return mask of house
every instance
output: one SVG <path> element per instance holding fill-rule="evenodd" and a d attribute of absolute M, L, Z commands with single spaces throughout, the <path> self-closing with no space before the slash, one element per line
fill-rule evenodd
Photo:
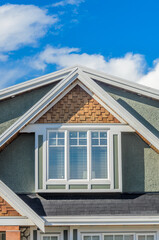
<path fill-rule="evenodd" d="M 111 76 L 80 66 L 76 66 L 62 70 L 4 89 L 0 91 L 0 240 L 87 240 L 159 240 L 159 91 Z"/>

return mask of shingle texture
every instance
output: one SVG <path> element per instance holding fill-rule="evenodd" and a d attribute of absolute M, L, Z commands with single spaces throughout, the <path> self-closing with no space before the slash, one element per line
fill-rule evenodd
<path fill-rule="evenodd" d="M 108 111 L 85 91 L 79 86 L 77 85 L 68 93 L 54 106 L 37 121 L 37 123 L 119 123 L 118 119 L 117 119 Z"/>
<path fill-rule="evenodd" d="M 18 196 L 31 207 L 35 212 L 41 216 L 71 216 L 80 215 L 84 216 L 99 215 L 133 215 L 141 216 L 145 215 L 150 215 L 154 216 L 159 214 L 159 193 L 134 194 L 107 194 L 103 193 L 79 194 L 59 194 L 50 193 L 46 194 L 21 194 Z"/>

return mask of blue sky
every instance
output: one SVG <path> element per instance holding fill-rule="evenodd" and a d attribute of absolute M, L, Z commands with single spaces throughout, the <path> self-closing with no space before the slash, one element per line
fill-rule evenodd
<path fill-rule="evenodd" d="M 8 2 L 1 0 L 0 3 L 0 88 L 6 87 L 55 71 L 59 69 L 77 64 L 83 65 L 117 76 L 155 88 L 159 88 L 159 33 L 158 29 L 159 21 L 159 2 L 155 0 L 151 1 L 145 0 L 135 1 L 121 0 L 59 0 L 9 1 Z"/>

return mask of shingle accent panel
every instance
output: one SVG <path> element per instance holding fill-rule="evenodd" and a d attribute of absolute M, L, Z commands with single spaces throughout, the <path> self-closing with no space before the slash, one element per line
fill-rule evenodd
<path fill-rule="evenodd" d="M 115 117 L 100 104 L 85 91 L 78 85 L 77 85 L 68 93 L 57 103 L 46 113 L 35 123 L 121 123 Z"/>
<path fill-rule="evenodd" d="M 20 216 L 20 214 L 12 207 L 1 197 L 0 198 L 0 216 Z"/>

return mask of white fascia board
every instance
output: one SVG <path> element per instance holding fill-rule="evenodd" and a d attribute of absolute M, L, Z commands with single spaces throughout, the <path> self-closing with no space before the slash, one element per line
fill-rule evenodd
<path fill-rule="evenodd" d="M 21 117 L 13 124 L 3 133 L 1 134 L 0 139 L 0 147 L 4 145 L 8 140 L 18 132 L 25 126 L 41 111 L 52 101 L 64 90 L 75 80 L 77 79 L 78 75 L 77 69 L 75 69 L 64 79 L 61 81 L 52 89 L 42 98 L 34 105 Z"/>
<path fill-rule="evenodd" d="M 35 224 L 29 219 L 28 218 L 19 216 L 20 217 L 13 217 L 1 216 L 0 219 L 0 226 L 35 226 Z"/>
<path fill-rule="evenodd" d="M 0 182 L 0 196 L 6 201 L 19 213 L 23 216 L 27 217 L 30 220 L 38 227 L 44 232 L 45 231 L 44 224 L 44 220 L 31 209 L 25 202 L 21 199 L 7 186 L 1 181 Z"/>
<path fill-rule="evenodd" d="M 92 91 L 105 103 L 122 118 L 135 130 L 139 132 L 142 136 L 150 142 L 153 146 L 159 150 L 159 139 L 150 131 L 140 122 L 131 114 L 124 108 L 115 100 L 105 91 L 87 75 L 79 70 L 79 75 L 78 79 L 87 87 Z"/>
<path fill-rule="evenodd" d="M 85 129 L 89 130 L 98 129 L 104 129 L 113 131 L 118 132 L 134 132 L 134 128 L 133 130 L 129 125 L 118 123 L 120 124 L 113 124 L 115 123 L 109 124 L 105 124 L 99 123 L 101 124 L 85 124 L 81 123 L 77 124 L 73 124 L 69 123 L 70 124 L 59 124 L 46 123 L 42 124 L 28 124 L 25 128 L 20 131 L 22 133 L 28 133 L 35 132 L 39 134 L 46 132 L 46 129 L 65 129 L 63 130 L 70 129 Z"/>
<path fill-rule="evenodd" d="M 24 92 L 32 90 L 39 87 L 44 86 L 57 81 L 62 80 L 71 72 L 72 72 L 75 67 L 71 67 L 73 68 L 68 68 L 61 70 L 45 75 L 44 76 L 33 79 L 19 84 L 13 86 L 0 90 L 0 100 L 7 99 L 5 98 L 13 97 L 18 94 L 24 93 Z"/>
<path fill-rule="evenodd" d="M 133 92 L 137 94 L 142 95 L 159 100 L 159 90 L 136 83 L 134 83 L 130 81 L 117 77 L 103 73 L 102 73 L 98 71 L 81 66 L 81 70 L 85 73 L 89 75 L 88 76 L 94 79 L 111 85 L 117 87 Z"/>
<path fill-rule="evenodd" d="M 78 226 L 89 225 L 134 225 L 159 225 L 159 216 L 119 216 L 113 215 L 115 216 L 65 216 L 47 217 L 43 217 L 43 218 L 45 221 L 45 226 L 75 226 L 80 225 Z"/>

